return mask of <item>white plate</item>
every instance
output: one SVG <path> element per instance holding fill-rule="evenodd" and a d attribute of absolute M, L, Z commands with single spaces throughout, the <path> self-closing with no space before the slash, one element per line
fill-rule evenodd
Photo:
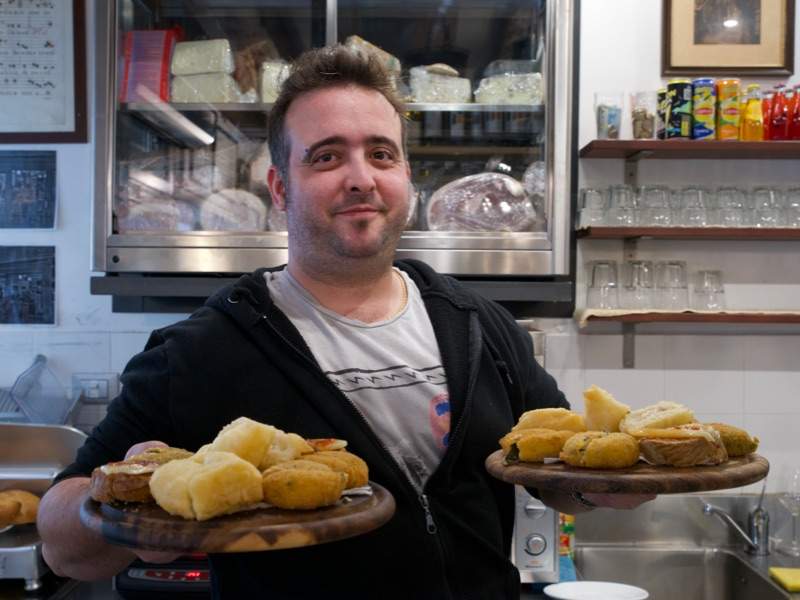
<path fill-rule="evenodd" d="M 561 600 L 645 600 L 650 597 L 647 591 L 638 587 L 618 583 L 597 581 L 575 581 L 573 582 L 566 582 L 550 585 L 544 588 L 544 593 L 549 597 Z"/>

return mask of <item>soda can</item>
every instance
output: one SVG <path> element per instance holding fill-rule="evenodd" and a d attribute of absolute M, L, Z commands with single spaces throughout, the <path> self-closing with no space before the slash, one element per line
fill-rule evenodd
<path fill-rule="evenodd" d="M 740 103 L 741 101 L 740 79 L 724 79 L 717 81 L 717 99 L 718 103 L 717 116 L 717 139 L 722 140 L 738 140 L 739 136 L 741 113 Z"/>
<path fill-rule="evenodd" d="M 716 127 L 716 92 L 714 79 L 709 78 L 693 79 L 692 113 L 693 117 L 692 134 L 692 138 L 698 140 L 711 140 L 715 139 Z"/>
<path fill-rule="evenodd" d="M 692 82 L 688 79 L 672 79 L 667 86 L 667 96 L 670 103 L 670 111 L 666 123 L 666 137 L 669 139 L 691 139 L 692 131 Z"/>
<path fill-rule="evenodd" d="M 659 88 L 657 92 L 656 123 L 656 131 L 657 139 L 666 139 L 666 124 L 668 117 L 670 107 L 670 103 L 667 98 L 667 88 Z"/>

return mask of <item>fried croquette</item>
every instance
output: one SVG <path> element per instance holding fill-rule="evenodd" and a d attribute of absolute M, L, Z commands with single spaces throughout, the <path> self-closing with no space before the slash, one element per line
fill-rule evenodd
<path fill-rule="evenodd" d="M 571 411 L 564 408 L 546 408 L 527 411 L 523 413 L 517 423 L 511 430 L 514 431 L 537 428 L 561 431 L 567 430 L 575 432 L 585 431 L 586 427 L 583 415 Z"/>
<path fill-rule="evenodd" d="M 313 463 L 317 468 L 287 468 L 283 467 L 286 463 L 275 465 L 264 472 L 262 480 L 264 501 L 280 508 L 289 509 L 312 509 L 336 504 L 347 484 L 348 478 L 347 473 L 335 471 L 322 463 Z M 296 462 L 310 462 L 312 461 L 292 461 Z"/>
<path fill-rule="evenodd" d="M 709 423 L 708 425 L 717 431 L 720 435 L 722 441 L 729 457 L 738 457 L 747 455 L 757 450 L 759 443 L 758 438 L 752 436 L 746 431 L 737 427 L 721 423 Z"/>
<path fill-rule="evenodd" d="M 304 455 L 303 459 L 317 462 L 328 465 L 335 471 L 342 472 L 348 476 L 347 485 L 347 489 L 352 488 L 366 486 L 369 478 L 368 473 L 368 466 L 361 458 L 347 451 L 338 450 L 336 451 L 325 451 Z"/>
<path fill-rule="evenodd" d="M 533 428 L 509 432 L 499 441 L 507 462 L 542 462 L 546 458 L 557 458 L 564 444 L 576 432 L 570 431 L 559 431 L 541 428 Z"/>
<path fill-rule="evenodd" d="M 636 439 L 626 433 L 595 431 L 574 434 L 567 440 L 559 456 L 560 459 L 569 465 L 588 468 L 607 469 L 625 468 L 635 465 L 639 458 L 639 445 Z"/>

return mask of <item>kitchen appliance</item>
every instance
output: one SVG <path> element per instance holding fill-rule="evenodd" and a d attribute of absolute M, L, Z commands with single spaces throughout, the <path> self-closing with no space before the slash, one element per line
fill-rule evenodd
<path fill-rule="evenodd" d="M 547 507 L 540 501 L 529 494 L 523 486 L 515 486 L 515 523 L 512 541 L 512 561 L 519 570 L 522 583 L 555 582 L 559 581 L 559 516 L 557 511 Z M 544 367 L 546 342 L 546 333 L 536 330 L 535 320 L 518 320 L 518 324 L 529 332 L 533 343 L 534 357 L 539 364 Z"/>
<path fill-rule="evenodd" d="M 41 496 L 48 489 L 56 475 L 73 461 L 77 451 L 86 438 L 85 434 L 71 427 L 59 425 L 47 425 L 16 423 L 0 423 L 0 490 L 13 489 L 22 489 Z M 41 543 L 35 524 L 13 526 L 0 533 L 0 579 L 23 579 L 25 591 L 35 591 L 42 587 L 42 577 L 51 571 L 42 558 Z"/>
<path fill-rule="evenodd" d="M 92 270 L 105 273 L 92 279 L 92 293 L 112 295 L 114 312 L 188 312 L 221 286 L 256 268 L 284 264 L 288 254 L 284 212 L 273 210 L 264 179 L 271 160 L 265 149 L 266 121 L 274 96 L 263 89 L 221 103 L 215 89 L 198 88 L 197 99 L 125 96 L 124 74 L 136 70 L 136 55 L 121 51 L 126 38 L 145 45 L 155 32 L 181 31 L 184 41 L 226 40 L 239 64 L 267 65 L 296 58 L 303 50 L 358 38 L 380 48 L 397 69 L 397 85 L 407 102 L 408 153 L 417 203 L 397 249 L 397 257 L 421 259 L 443 273 L 454 275 L 484 296 L 505 303 L 516 315 L 572 316 L 574 288 L 570 207 L 576 191 L 575 126 L 578 3 L 574 0 L 415 0 L 410 6 L 406 0 L 270 0 L 164 0 L 157 2 L 114 0 L 96 5 L 96 155 Z M 436 223 L 435 193 L 451 183 L 484 174 L 506 182 L 490 193 L 476 184 L 468 201 L 452 209 L 455 218 Z M 458 79 L 428 74 L 427 94 L 413 87 L 412 69 L 444 62 L 459 73 Z M 157 65 L 169 87 L 169 52 L 162 52 Z M 523 205 L 529 218 L 509 223 L 505 217 Z M 243 216 L 257 210 L 260 216 L 255 226 Z M 222 210 L 226 224 L 206 217 Z M 229 201 L 223 210 L 217 202 L 221 194 Z M 218 72 L 215 77 L 229 82 L 229 74 Z"/>
<path fill-rule="evenodd" d="M 168 564 L 154 564 L 136 560 L 114 577 L 113 587 L 117 594 L 126 600 L 143 600 L 165 596 L 186 599 L 207 599 L 211 597 L 210 568 L 207 558 L 203 553 L 183 557 Z"/>

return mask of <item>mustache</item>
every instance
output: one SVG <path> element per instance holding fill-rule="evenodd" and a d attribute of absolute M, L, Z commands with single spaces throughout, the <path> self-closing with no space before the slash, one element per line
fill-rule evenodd
<path fill-rule="evenodd" d="M 348 210 L 353 207 L 366 205 L 378 211 L 384 212 L 387 210 L 385 204 L 372 193 L 350 193 L 340 204 L 335 207 L 336 212 Z"/>

